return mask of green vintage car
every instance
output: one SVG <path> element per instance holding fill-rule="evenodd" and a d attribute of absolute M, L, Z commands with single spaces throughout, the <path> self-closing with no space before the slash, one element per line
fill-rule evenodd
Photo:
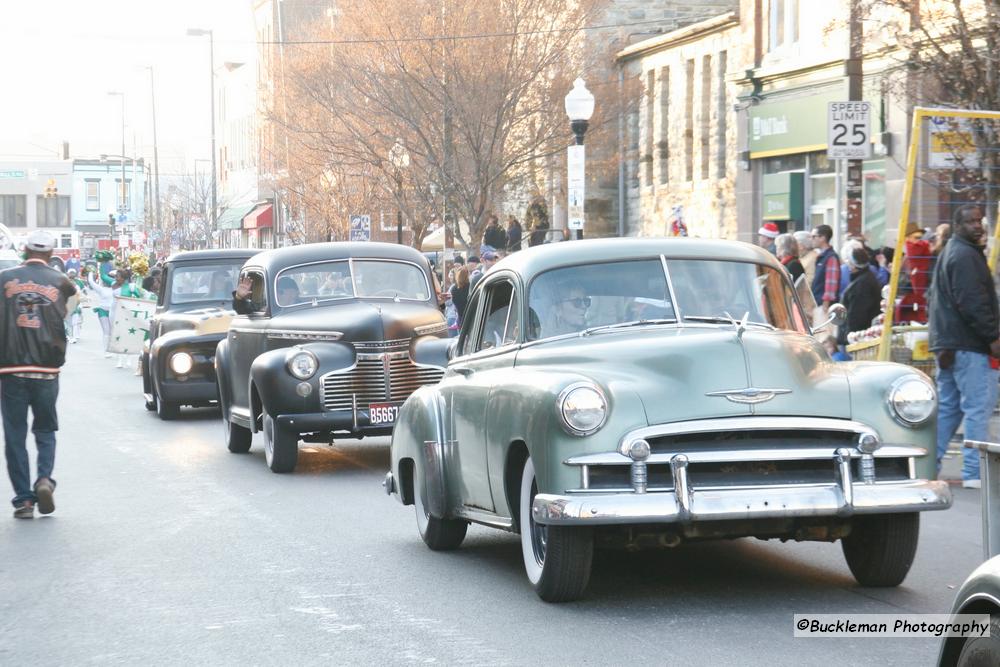
<path fill-rule="evenodd" d="M 920 511 L 949 508 L 952 499 L 947 484 L 935 479 L 935 387 L 923 374 L 906 365 L 874 362 L 835 363 L 812 334 L 787 273 L 767 251 L 744 243 L 685 239 L 610 239 L 553 244 L 518 252 L 497 264 L 474 289 L 458 340 L 429 341 L 415 349 L 416 363 L 447 367 L 441 383 L 419 389 L 403 405 L 393 436 L 385 490 L 416 509 L 418 531 L 431 550 L 455 549 L 463 541 L 469 521 L 520 533 L 527 576 L 544 601 L 565 601 L 581 597 L 588 583 L 593 549 L 597 546 L 675 546 L 693 540 L 742 537 L 840 541 L 849 567 L 862 586 L 895 586 L 906 577 L 917 546 Z"/>

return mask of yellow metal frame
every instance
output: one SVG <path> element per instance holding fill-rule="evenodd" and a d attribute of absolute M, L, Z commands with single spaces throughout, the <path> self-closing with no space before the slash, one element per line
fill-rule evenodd
<path fill-rule="evenodd" d="M 920 145 L 922 122 L 926 117 L 939 117 L 977 119 L 993 119 L 1000 120 L 1000 111 L 983 111 L 914 107 L 908 154 L 906 177 L 895 253 L 890 280 L 890 292 L 887 302 L 879 348 L 878 359 L 883 361 L 890 360 L 890 352 L 895 299 L 897 295 L 899 276 L 905 255 L 905 231 L 909 220 L 912 200 L 912 194 Z M 990 253 L 989 264 L 991 271 L 995 269 L 1000 249 L 1000 223 L 994 220 L 994 243 Z"/>

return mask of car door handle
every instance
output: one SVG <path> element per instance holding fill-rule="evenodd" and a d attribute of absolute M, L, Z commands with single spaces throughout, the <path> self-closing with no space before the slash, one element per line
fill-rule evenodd
<path fill-rule="evenodd" d="M 466 366 L 455 366 L 451 369 L 456 373 L 466 377 L 470 376 L 474 373 L 474 369 L 470 367 Z"/>

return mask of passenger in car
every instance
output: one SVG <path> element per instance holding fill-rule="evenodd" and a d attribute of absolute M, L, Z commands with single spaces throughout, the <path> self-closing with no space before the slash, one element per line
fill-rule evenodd
<path fill-rule="evenodd" d="M 555 336 L 582 331 L 587 326 L 586 319 L 588 310 L 592 302 L 591 298 L 586 295 L 582 287 L 575 286 L 563 291 L 563 297 L 556 301 L 553 311 L 553 322 L 545 328 L 544 336 Z"/>

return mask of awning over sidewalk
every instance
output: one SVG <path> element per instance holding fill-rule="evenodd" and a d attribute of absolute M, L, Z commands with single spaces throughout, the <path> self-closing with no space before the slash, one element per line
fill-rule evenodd
<path fill-rule="evenodd" d="M 228 208 L 218 217 L 217 224 L 217 229 L 221 230 L 230 229 L 240 229 L 243 218 L 257 206 L 254 202 L 247 204 L 240 204 L 234 205 Z"/>
<path fill-rule="evenodd" d="M 273 226 L 273 206 L 269 203 L 257 205 L 251 212 L 244 216 L 242 224 L 243 229 L 252 229 L 269 228 Z"/>

